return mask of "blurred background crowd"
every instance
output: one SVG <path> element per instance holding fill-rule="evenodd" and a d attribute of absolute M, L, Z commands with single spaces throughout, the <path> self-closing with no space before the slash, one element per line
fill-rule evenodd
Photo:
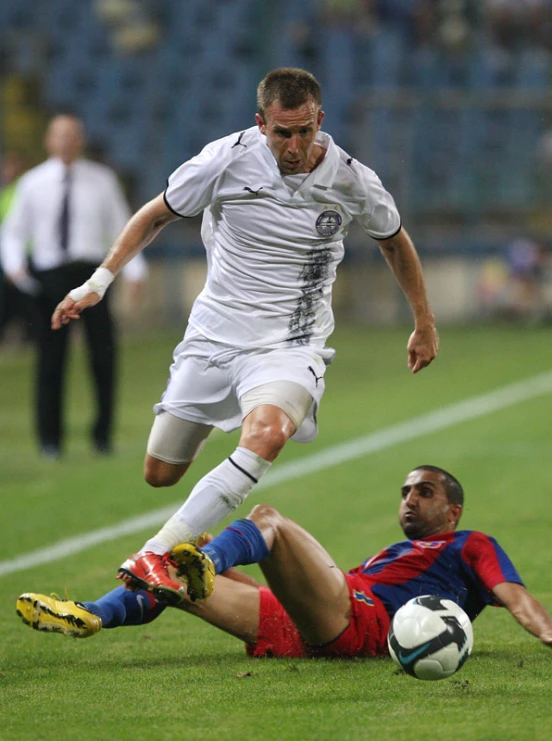
<path fill-rule="evenodd" d="M 4 190 L 19 173 L 43 159 L 42 138 L 49 116 L 66 109 L 83 118 L 88 134 L 88 155 L 115 168 L 134 209 L 163 190 L 168 174 L 207 142 L 254 124 L 256 84 L 271 67 L 301 66 L 316 74 L 324 89 L 325 128 L 346 151 L 374 169 L 394 196 L 421 255 L 434 308 L 441 323 L 489 320 L 547 321 L 552 309 L 552 278 L 548 255 L 552 237 L 552 0 L 164 0 L 2 0 L 0 7 L 0 147 Z M 198 218 L 171 227 L 146 252 L 150 268 L 149 288 L 143 310 L 124 313 L 124 298 L 120 298 L 120 315 L 128 327 L 182 322 L 204 276 Z M 351 229 L 335 307 L 353 321 L 391 324 L 408 316 L 399 291 L 394 289 L 376 249 L 359 230 Z"/>

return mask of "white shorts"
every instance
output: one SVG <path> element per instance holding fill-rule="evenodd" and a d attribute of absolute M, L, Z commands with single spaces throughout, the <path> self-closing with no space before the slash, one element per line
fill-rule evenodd
<path fill-rule="evenodd" d="M 241 426 L 243 418 L 252 408 L 242 410 L 241 399 L 246 393 L 262 385 L 280 381 L 287 381 L 301 385 L 312 396 L 312 403 L 308 412 L 292 438 L 297 441 L 306 442 L 313 440 L 317 433 L 316 415 L 325 388 L 324 377 L 326 367 L 332 362 L 335 352 L 330 348 L 315 348 L 308 346 L 296 346 L 283 348 L 246 350 L 233 348 L 207 340 L 194 330 L 188 327 L 184 340 L 175 349 L 168 384 L 160 402 L 154 406 L 155 415 L 164 410 L 179 418 L 205 425 L 214 426 L 226 432 L 233 431 Z"/>
<path fill-rule="evenodd" d="M 177 417 L 162 409 L 155 417 L 148 441 L 147 450 L 148 454 L 159 460 L 175 465 L 192 462 L 202 450 L 213 427 Z M 284 411 L 298 429 L 308 414 L 313 400 L 309 392 L 299 385 L 288 381 L 276 381 L 255 388 L 245 393 L 241 398 L 242 415 L 243 419 L 258 406 L 268 404 L 276 406 Z"/>

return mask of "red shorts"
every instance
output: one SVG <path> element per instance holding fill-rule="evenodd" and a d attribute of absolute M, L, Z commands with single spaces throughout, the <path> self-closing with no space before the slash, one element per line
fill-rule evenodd
<path fill-rule="evenodd" d="M 390 618 L 381 601 L 372 594 L 363 575 L 355 574 L 346 574 L 350 597 L 351 610 L 349 626 L 334 640 L 322 646 L 311 646 L 304 641 L 293 622 L 280 603 L 267 587 L 260 587 L 260 619 L 256 644 L 246 646 L 247 654 L 256 657 L 285 657 L 289 658 L 312 657 L 352 657 L 384 655 L 388 653 L 387 636 L 390 624 Z"/>

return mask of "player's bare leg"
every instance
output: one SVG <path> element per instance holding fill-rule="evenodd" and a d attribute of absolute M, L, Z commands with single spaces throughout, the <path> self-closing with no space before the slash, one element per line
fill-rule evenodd
<path fill-rule="evenodd" d="M 271 589 L 287 611 L 306 641 L 314 645 L 326 643 L 336 638 L 349 624 L 350 607 L 349 592 L 345 576 L 328 553 L 315 538 L 293 521 L 280 515 L 274 508 L 266 505 L 259 505 L 252 510 L 248 518 L 257 525 L 271 554 L 259 564 Z"/>
<path fill-rule="evenodd" d="M 144 463 L 144 480 L 151 486 L 156 488 L 172 486 L 178 483 L 190 466 L 191 462 L 180 464 L 173 464 L 162 461 L 154 457 L 146 452 Z"/>
<path fill-rule="evenodd" d="M 247 449 L 269 462 L 273 462 L 279 454 L 288 440 L 296 432 L 296 427 L 290 418 L 283 410 L 276 406 L 268 404 L 263 404 L 251 411 L 243 420 L 239 446 Z"/>
<path fill-rule="evenodd" d="M 163 411 L 156 416 L 149 436 L 144 468 L 144 473 L 147 483 L 156 487 L 172 486 L 178 482 L 201 451 L 213 426 L 190 422 Z M 168 577 L 167 567 L 169 562 L 168 553 L 170 546 L 165 544 L 162 538 L 156 536 L 147 542 L 140 551 L 129 558 L 119 568 L 117 577 L 126 583 L 131 589 L 145 589 L 167 604 L 177 604 L 185 597 L 182 585 Z M 184 534 L 169 521 L 164 528 L 176 543 L 190 535 L 187 529 Z"/>
<path fill-rule="evenodd" d="M 235 521 L 209 543 L 199 548 L 188 542 L 177 546 L 171 551 L 171 558 L 179 564 L 178 573 L 188 580 L 190 598 L 201 600 L 210 593 L 199 590 L 203 583 L 201 577 L 216 573 L 224 573 L 235 565 L 253 563 L 259 563 L 272 590 L 299 629 L 306 641 L 314 645 L 324 644 L 337 638 L 349 626 L 350 606 L 349 591 L 345 576 L 327 552 L 308 532 L 267 505 L 259 505 L 253 509 L 248 518 Z M 216 595 L 218 580 L 212 595 Z"/>
<path fill-rule="evenodd" d="M 195 459 L 200 454 L 213 426 L 191 422 L 177 417 L 163 410 L 156 416 L 149 436 L 144 464 L 144 477 L 147 483 L 154 487 L 167 487 L 177 484 Z"/>
<path fill-rule="evenodd" d="M 180 543 L 190 542 L 203 532 L 208 531 L 222 520 L 241 504 L 268 469 L 296 428 L 289 416 L 275 405 L 258 405 L 245 417 L 238 447 L 227 459 L 201 479 L 194 487 L 187 500 L 156 536 L 148 541 L 147 549 L 159 554 L 173 548 Z M 148 445 L 148 452 L 153 452 Z"/>
<path fill-rule="evenodd" d="M 269 404 L 261 404 L 253 409 L 244 419 L 238 450 L 229 459 L 232 465 L 225 473 L 229 476 L 233 475 L 232 466 L 238 470 L 238 487 L 232 492 L 227 492 L 226 501 L 231 501 L 232 496 L 236 497 L 234 506 L 238 506 L 268 466 L 277 456 L 289 438 L 296 431 L 296 426 L 285 412 L 277 406 Z M 214 586 L 215 570 L 212 561 L 187 541 L 174 546 L 170 556 L 181 566 L 181 572 L 186 574 L 188 586 L 188 593 L 192 600 L 201 600 L 206 598 L 212 593 Z M 204 506 L 199 496 L 202 491 L 194 491 L 181 512 L 196 513 L 196 519 L 203 517 L 196 509 Z M 204 521 L 204 527 L 209 528 L 226 515 L 229 511 L 220 511 L 220 506 L 214 501 L 210 510 L 216 512 L 218 507 L 220 514 L 210 522 Z"/>
<path fill-rule="evenodd" d="M 178 605 L 179 609 L 199 617 L 214 626 L 230 634 L 247 644 L 252 644 L 257 640 L 259 624 L 259 609 L 260 599 L 258 587 L 221 575 L 217 575 L 215 581 L 215 588 L 209 599 L 197 601 L 185 600 Z M 172 578 L 178 579 L 171 566 L 169 572 Z"/>
<path fill-rule="evenodd" d="M 295 431 L 297 426 L 281 408 L 271 404 L 259 404 L 244 418 L 240 443 L 232 455 L 197 483 L 187 500 L 154 537 L 149 539 L 139 553 L 126 560 L 119 569 L 118 576 L 133 588 L 139 587 L 149 590 L 159 599 L 173 605 L 178 604 L 182 597 L 182 588 L 167 576 L 169 551 L 179 548 L 177 561 L 185 568 L 188 575 L 189 593 L 192 599 L 204 599 L 212 593 L 215 574 L 211 563 L 195 550 L 186 546 L 203 532 L 210 529 L 241 504 Z M 148 443 L 148 457 L 178 463 L 182 466 L 194 459 L 204 443 L 211 428 L 182 420 L 165 413 L 155 421 Z M 167 432 L 173 431 L 179 434 L 183 429 L 188 443 L 185 457 L 181 448 L 176 448 Z M 157 473 L 168 478 L 168 471 L 176 478 L 183 473 L 182 469 L 162 468 L 161 463 L 155 463 Z M 311 397 L 305 391 L 304 414 L 310 405 Z"/>

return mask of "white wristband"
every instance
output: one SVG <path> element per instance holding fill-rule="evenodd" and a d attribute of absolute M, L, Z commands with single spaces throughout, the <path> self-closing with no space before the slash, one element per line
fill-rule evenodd
<path fill-rule="evenodd" d="M 114 279 L 115 277 L 108 269 L 100 267 L 93 274 L 84 284 L 70 291 L 69 295 L 72 300 L 76 302 L 82 299 L 90 293 L 96 293 L 102 299 L 107 289 Z"/>

